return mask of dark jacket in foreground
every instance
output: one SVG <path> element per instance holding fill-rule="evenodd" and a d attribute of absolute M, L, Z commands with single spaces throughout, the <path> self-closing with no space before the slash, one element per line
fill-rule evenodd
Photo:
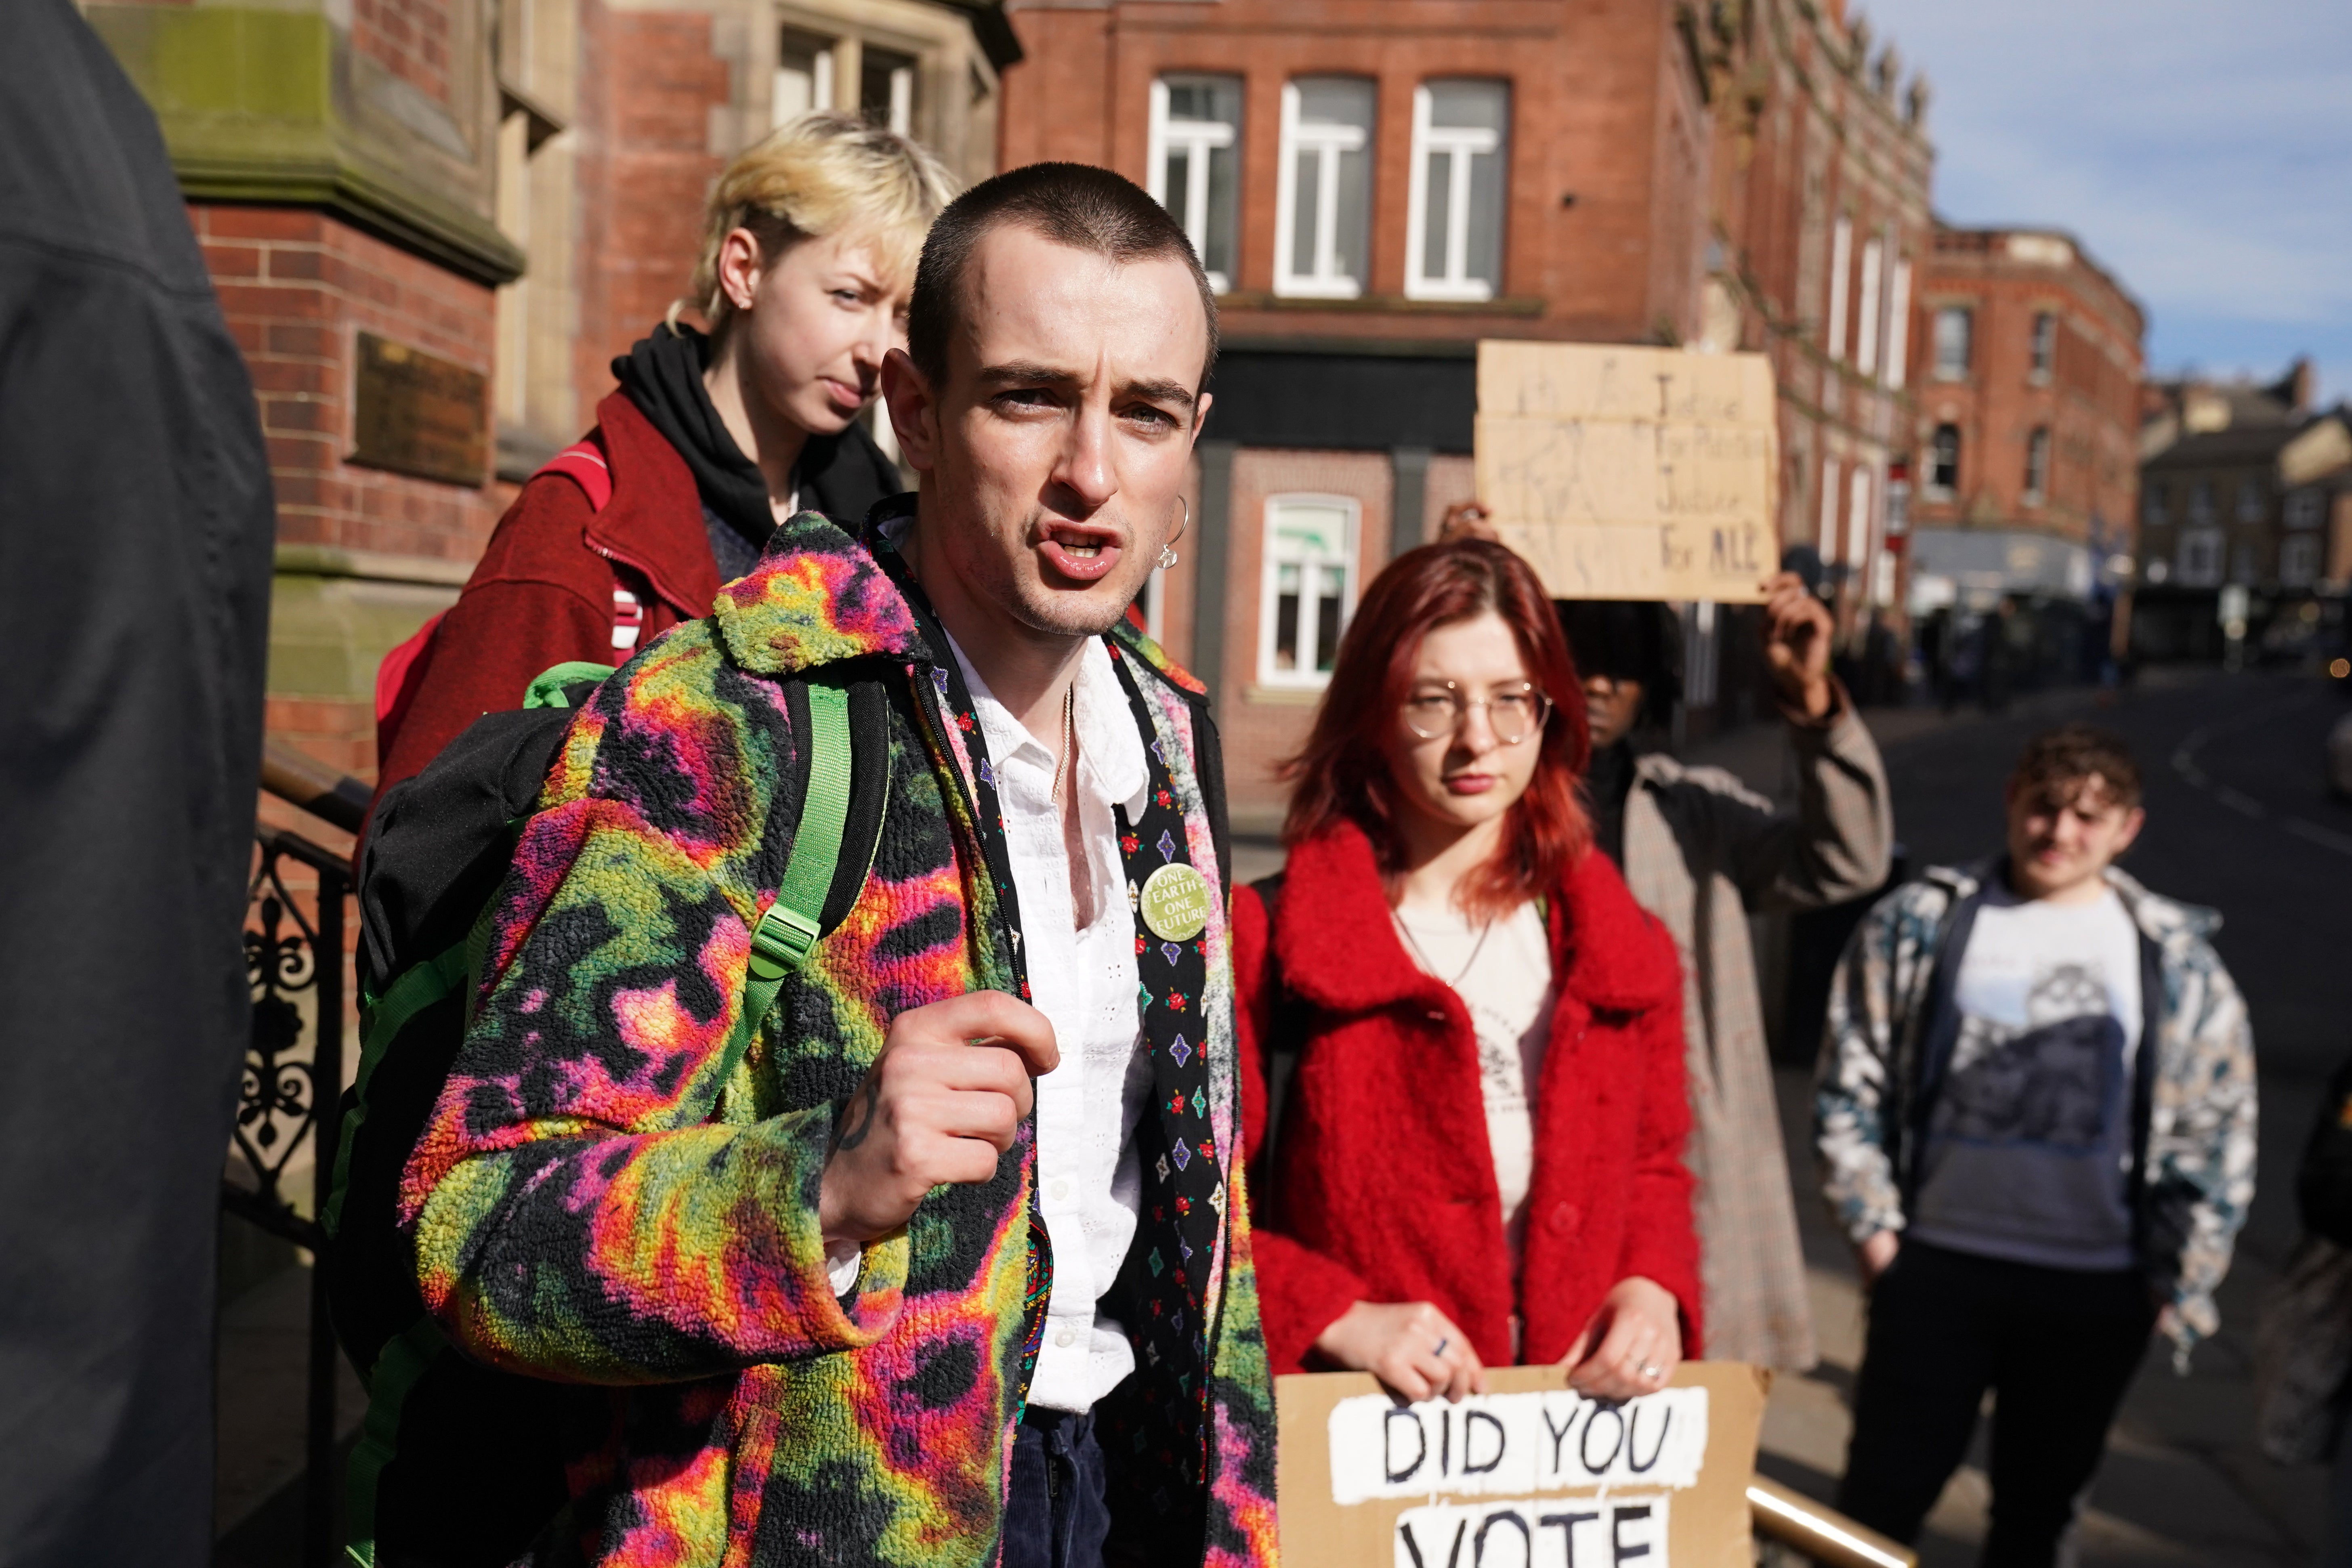
<path fill-rule="evenodd" d="M 1516 1293 L 1481 1098 L 1477 1040 L 1462 998 L 1416 966 L 1397 937 L 1370 840 L 1346 824 L 1291 852 L 1272 931 L 1255 889 L 1237 893 L 1234 919 L 1246 1130 L 1254 1163 L 1265 1144 L 1265 1047 L 1270 1030 L 1304 1022 L 1304 1047 L 1288 1090 L 1271 1170 L 1252 1168 L 1258 1200 L 1255 1242 L 1269 1361 L 1276 1373 L 1306 1370 L 1314 1339 L 1354 1302 L 1433 1301 L 1470 1336 L 1486 1364 L 1559 1361 L 1620 1279 L 1646 1276 L 1682 1304 L 1685 1356 L 1699 1354 L 1701 1303 L 1684 1144 L 1689 1127 L 1680 1019 L 1681 985 L 1672 943 L 1655 920 L 1638 908 L 1605 855 L 1585 853 L 1550 898 L 1551 953 L 1560 989 L 1535 1101 L 1535 1152 L 1521 1285 Z M 1525 1318 L 1522 1352 L 1514 1357 L 1509 1319 Z"/>
<path fill-rule="evenodd" d="M 249 1014 L 239 935 L 256 809 L 274 515 L 250 380 L 222 316 L 153 117 L 106 48 L 67 0 L 19 0 L 0 22 L 0 576 L 8 593 L 7 658 L 0 662 L 0 1255 L 5 1394 L 0 1394 L 0 1558 L 12 1564 L 194 1564 L 211 1560 L 214 1495 L 213 1331 L 219 1185 Z"/>

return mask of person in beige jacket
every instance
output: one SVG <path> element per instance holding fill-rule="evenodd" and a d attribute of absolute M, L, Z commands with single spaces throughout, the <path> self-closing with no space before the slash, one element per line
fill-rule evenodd
<path fill-rule="evenodd" d="M 1798 772 L 1798 804 L 1785 812 L 1724 769 L 1686 766 L 1661 752 L 1635 752 L 1633 738 L 1646 714 L 1663 721 L 1679 695 L 1679 621 L 1663 603 L 1557 601 L 1586 698 L 1593 760 L 1585 781 L 1599 846 L 1617 861 L 1637 902 L 1666 925 L 1682 960 L 1692 1131 L 1685 1160 L 1694 1175 L 1707 1355 L 1786 1370 L 1808 1370 L 1818 1358 L 1747 915 L 1820 908 L 1878 892 L 1888 874 L 1895 831 L 1881 755 L 1848 694 L 1830 671 L 1834 623 L 1797 574 L 1782 573 L 1766 584 L 1764 649 Z M 1448 509 L 1440 537 L 1496 537 L 1483 510 L 1474 502 Z"/>
<path fill-rule="evenodd" d="M 1664 922 L 1682 953 L 1693 1131 L 1685 1159 L 1694 1173 L 1709 1354 L 1792 1371 L 1812 1366 L 1817 1355 L 1747 917 L 1752 913 L 1816 908 L 1874 893 L 1886 879 L 1894 830 L 1881 758 L 1848 693 L 1828 670 L 1833 627 L 1826 610 L 1792 573 L 1769 584 L 1764 644 L 1799 779 L 1796 809 L 1782 811 L 1727 771 L 1688 766 L 1660 752 L 1636 754 L 1631 740 L 1646 706 L 1663 713 L 1673 701 L 1672 615 L 1662 605 L 1581 602 L 1560 605 L 1584 685 L 1594 753 L 1589 779 L 1600 845 L 1618 860 L 1637 901 Z"/>

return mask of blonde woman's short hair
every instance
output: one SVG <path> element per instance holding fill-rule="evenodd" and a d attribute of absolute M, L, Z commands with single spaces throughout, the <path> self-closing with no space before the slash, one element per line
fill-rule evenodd
<path fill-rule="evenodd" d="M 846 112 L 822 110 L 795 117 L 737 155 L 718 177 L 706 202 L 704 233 L 688 298 L 675 301 L 667 316 L 674 328 L 681 309 L 698 309 L 715 336 L 722 333 L 734 311 L 717 274 L 725 237 L 739 227 L 752 232 L 767 262 L 797 241 L 850 232 L 873 236 L 876 259 L 888 282 L 910 284 L 924 236 L 940 211 L 957 193 L 956 182 L 934 155 L 913 141 Z"/>

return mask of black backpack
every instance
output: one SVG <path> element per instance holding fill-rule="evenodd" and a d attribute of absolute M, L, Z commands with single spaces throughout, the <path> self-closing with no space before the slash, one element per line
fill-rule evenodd
<path fill-rule="evenodd" d="M 1266 1116 L 1258 1159 L 1259 1168 L 1271 1174 L 1275 1152 L 1283 1133 L 1289 1089 L 1314 1023 L 1313 1006 L 1291 992 L 1282 979 L 1278 962 L 1269 953 L 1267 961 L 1276 993 L 1260 1052 L 1265 1080 Z M 1267 923 L 1269 943 L 1287 870 L 1279 870 L 1249 884 L 1261 900 Z"/>
<path fill-rule="evenodd" d="M 370 1393 L 370 1405 L 350 1468 L 347 1564 L 502 1568 L 525 1553 L 568 1501 L 561 1447 L 568 1412 L 603 1392 L 492 1369 L 450 1347 L 425 1307 L 416 1284 L 414 1243 L 396 1225 L 400 1179 L 466 1037 L 499 886 L 577 708 L 612 671 L 603 665 L 561 664 L 532 682 L 520 710 L 485 714 L 417 774 L 385 792 L 372 813 L 359 874 L 362 1050 L 353 1086 L 342 1095 L 323 1265 L 335 1331 Z M 868 743 L 853 746 L 851 690 L 844 685 L 794 679 L 785 692 L 795 731 L 809 736 L 803 777 L 785 781 L 803 804 L 779 896 L 754 930 L 745 1002 L 721 1079 L 740 1057 L 782 983 L 821 935 L 845 918 L 871 865 L 887 801 L 887 748 L 875 730 L 884 717 L 881 700 L 855 702 Z M 863 855 L 844 856 L 851 832 Z"/>

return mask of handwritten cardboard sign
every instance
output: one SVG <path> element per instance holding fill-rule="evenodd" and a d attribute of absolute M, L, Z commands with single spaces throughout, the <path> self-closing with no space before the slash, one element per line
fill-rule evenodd
<path fill-rule="evenodd" d="M 1400 1406 L 1370 1376 L 1349 1373 L 1278 1378 L 1280 1547 L 1288 1568 L 1735 1568 L 1753 1562 L 1746 1490 L 1752 1471 L 1769 1376 L 1738 1363 L 1685 1364 L 1665 1391 L 1622 1404 L 1588 1399 L 1569 1389 L 1558 1366 L 1491 1369 L 1488 1395 Z"/>
<path fill-rule="evenodd" d="M 1759 602 L 1761 584 L 1778 568 L 1778 431 L 1772 369 L 1763 354 L 1717 354 L 1630 346 L 1485 341 L 1479 344 L 1475 460 L 1477 490 L 1503 542 L 1528 559 L 1555 597 Z"/>

